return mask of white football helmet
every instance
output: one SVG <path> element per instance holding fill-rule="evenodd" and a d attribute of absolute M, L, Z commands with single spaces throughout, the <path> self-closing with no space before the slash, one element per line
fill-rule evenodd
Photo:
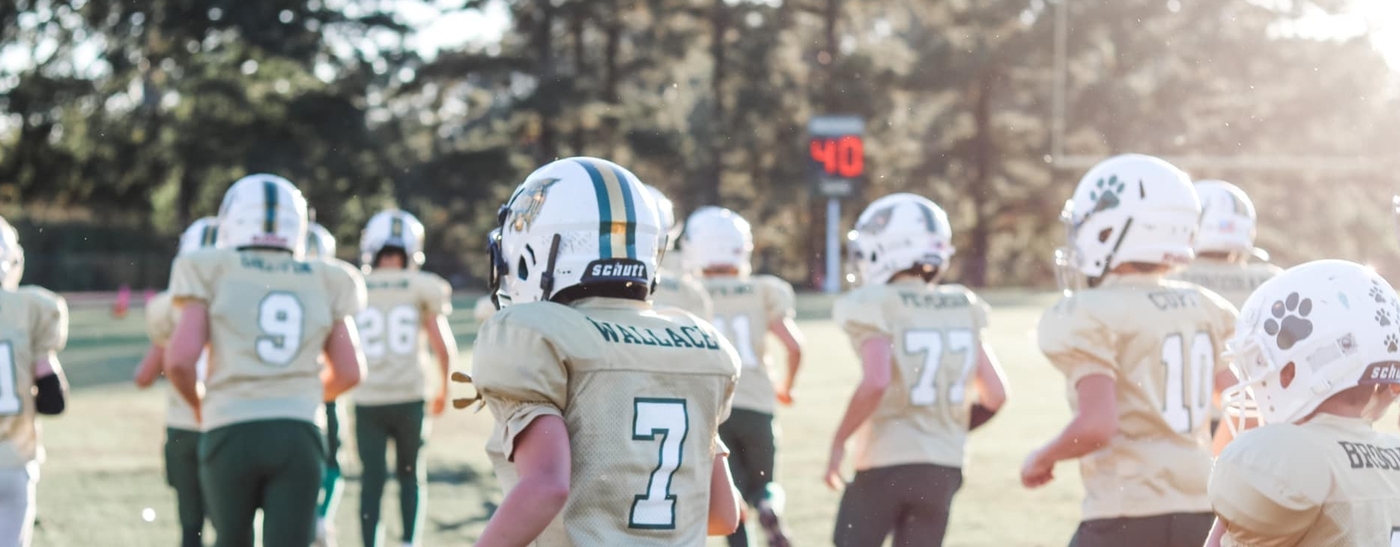
<path fill-rule="evenodd" d="M 311 222 L 308 227 L 305 251 L 305 257 L 311 259 L 328 258 L 336 258 L 337 243 L 333 235 L 324 226 L 317 222 Z"/>
<path fill-rule="evenodd" d="M 18 240 L 18 231 L 7 221 L 0 217 L 0 286 L 11 291 L 18 287 L 23 276 L 24 264 L 24 252 Z"/>
<path fill-rule="evenodd" d="M 1228 342 L 1231 366 L 1241 383 L 1224 390 L 1222 395 L 1228 424 L 1238 431 L 1244 419 L 1256 410 L 1262 423 L 1294 423 L 1312 414 L 1320 404 L 1333 395 L 1358 385 L 1400 383 L 1400 302 L 1393 288 L 1370 268 L 1342 260 L 1319 260 L 1293 267 L 1259 286 L 1241 308 L 1234 337 Z"/>
<path fill-rule="evenodd" d="M 300 257 L 304 251 L 308 226 L 307 204 L 302 194 L 292 183 L 281 177 L 269 174 L 253 174 L 238 180 L 227 191 L 219 211 L 218 243 L 220 247 L 234 249 L 250 247 L 285 249 Z"/>
<path fill-rule="evenodd" d="M 405 267 L 412 269 L 420 268 L 425 262 L 424 246 L 425 230 L 423 224 L 413 215 L 400 209 L 389 209 L 375 214 L 367 223 L 362 233 L 361 242 L 361 262 L 363 266 L 372 266 L 376 256 L 386 247 L 396 247 L 402 249 L 408 259 Z"/>
<path fill-rule="evenodd" d="M 1248 255 L 1253 251 L 1256 228 L 1256 214 L 1254 206 L 1247 195 L 1238 187 L 1228 182 L 1217 180 L 1201 180 L 1194 185 L 1202 206 L 1202 213 L 1199 230 L 1194 248 L 1196 253 L 1215 252 Z"/>
<path fill-rule="evenodd" d="M 660 217 L 651 195 L 633 173 L 609 161 L 587 156 L 556 160 L 533 172 L 515 191 L 498 215 L 499 233 L 491 233 L 492 284 L 501 305 L 550 300 L 570 287 L 604 283 L 633 288 L 642 299 L 652 291 L 664 237 Z"/>
<path fill-rule="evenodd" d="M 644 185 L 651 195 L 657 206 L 657 210 L 661 220 L 663 231 L 667 239 L 663 248 L 668 251 L 673 249 L 679 240 L 681 226 L 677 225 L 673 203 L 658 189 L 650 185 Z"/>
<path fill-rule="evenodd" d="M 1093 287 L 1114 267 L 1129 262 L 1139 262 L 1176 265 L 1190 262 L 1194 257 L 1193 243 L 1200 217 L 1201 206 L 1187 174 L 1166 161 L 1146 155 L 1126 154 L 1104 160 L 1090 170 L 1080 181 L 1071 199 L 1066 202 L 1061 218 L 1067 228 L 1067 245 L 1056 251 L 1055 259 L 1061 288 L 1067 290 L 1078 288 L 1085 280 Z"/>
<path fill-rule="evenodd" d="M 177 254 L 182 255 L 203 248 L 216 246 L 218 239 L 218 217 L 208 216 L 196 220 L 180 235 Z"/>
<path fill-rule="evenodd" d="M 944 210 L 927 198 L 909 193 L 897 193 L 875 200 L 861 214 L 857 222 L 850 254 L 863 285 L 884 284 L 896 273 L 922 265 L 930 266 L 941 275 L 955 250 L 951 242 L 951 228 Z"/>
<path fill-rule="evenodd" d="M 743 274 L 751 272 L 751 258 L 753 250 L 753 240 L 750 223 L 731 210 L 714 206 L 705 206 L 694 212 L 687 220 L 681 238 L 680 246 L 684 267 L 687 271 L 697 271 L 715 267 L 733 267 Z"/>

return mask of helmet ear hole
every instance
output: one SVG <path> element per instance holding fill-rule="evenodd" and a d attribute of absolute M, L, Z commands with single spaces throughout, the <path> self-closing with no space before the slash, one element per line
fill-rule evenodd
<path fill-rule="evenodd" d="M 1113 230 L 1112 228 L 1106 228 L 1098 233 L 1098 241 L 1101 243 L 1106 243 L 1109 238 L 1111 237 Z"/>
<path fill-rule="evenodd" d="M 529 275 L 528 266 L 523 256 L 518 260 L 517 271 L 517 277 L 522 280 L 527 279 Z"/>
<path fill-rule="evenodd" d="M 1280 370 L 1280 386 L 1285 389 L 1289 387 L 1295 378 L 1296 374 L 1296 368 L 1294 362 L 1290 362 Z"/>

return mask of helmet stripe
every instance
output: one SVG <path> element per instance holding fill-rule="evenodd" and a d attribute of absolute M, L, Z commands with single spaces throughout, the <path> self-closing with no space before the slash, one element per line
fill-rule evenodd
<path fill-rule="evenodd" d="M 267 179 L 264 183 L 266 214 L 264 228 L 264 232 L 270 234 L 275 232 L 276 228 L 277 188 L 273 181 Z"/>
<path fill-rule="evenodd" d="M 609 258 L 619 258 L 630 257 L 627 236 L 629 226 L 628 203 L 630 194 L 624 186 L 623 180 L 619 180 L 615 172 L 606 163 L 599 161 L 594 161 L 594 167 L 598 169 L 609 193 L 610 209 L 612 221 L 608 230 L 612 251 Z"/>
<path fill-rule="evenodd" d="M 600 257 L 613 258 L 612 235 L 612 207 L 608 188 L 601 172 L 589 162 L 581 160 L 575 160 L 589 175 L 594 187 L 598 207 L 599 221 L 599 235 Z"/>
<path fill-rule="evenodd" d="M 626 176 L 614 165 L 611 170 L 623 195 L 623 200 L 626 221 L 625 226 L 625 242 L 628 259 L 637 259 L 636 244 L 636 213 L 633 195 L 634 188 L 629 182 Z"/>
<path fill-rule="evenodd" d="M 200 246 L 205 247 L 212 246 L 214 243 L 216 232 L 216 227 L 210 224 L 206 224 L 202 230 Z"/>

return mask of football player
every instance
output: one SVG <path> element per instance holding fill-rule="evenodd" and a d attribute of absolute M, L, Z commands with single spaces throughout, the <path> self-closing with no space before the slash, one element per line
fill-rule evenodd
<path fill-rule="evenodd" d="M 442 377 L 426 411 L 435 417 L 443 412 L 447 400 L 448 373 L 459 352 L 447 319 L 452 310 L 450 285 L 438 275 L 420 270 L 424 260 L 424 227 L 415 216 L 400 210 L 385 210 L 373 216 L 364 227 L 360 243 L 362 268 L 366 271 L 368 306 L 356 317 L 369 372 L 354 394 L 357 448 L 363 466 L 360 506 L 361 531 L 365 547 L 380 546 L 379 519 L 382 493 L 387 477 L 386 447 L 391 439 L 396 450 L 394 474 L 398 484 L 403 546 L 414 545 L 422 519 L 422 501 L 426 493 L 426 477 L 420 453 L 425 433 L 425 381 L 426 349 L 431 348 Z"/>
<path fill-rule="evenodd" d="M 1006 380 L 984 336 L 988 312 L 986 304 L 964 286 L 938 283 L 952 255 L 951 229 L 944 211 L 929 199 L 901 192 L 876 200 L 859 216 L 851 255 L 862 286 L 836 301 L 832 317 L 847 333 L 861 358 L 864 373 L 832 441 L 826 476 L 827 484 L 835 490 L 843 485 L 840 473 L 847 439 L 856 434 L 856 475 L 843 493 L 833 539 L 838 547 L 879 547 L 893 531 L 895 546 L 942 545 L 952 499 L 961 484 L 967 433 L 983 424 L 1002 407 L 1007 397 Z"/>
<path fill-rule="evenodd" d="M 43 454 L 36 414 L 55 415 L 61 413 L 66 405 L 67 381 L 56 355 L 66 344 L 68 329 L 67 306 L 62 297 L 36 286 L 19 287 L 24 261 L 16 230 L 7 222 L 0 218 L 0 327 L 0 354 L 10 357 L 0 363 L 0 376 L 0 547 L 28 547 L 31 543 L 36 507 L 35 495 Z"/>
<path fill-rule="evenodd" d="M 1194 245 L 1196 257 L 1189 265 L 1170 277 L 1193 283 L 1215 292 L 1240 307 L 1256 288 L 1283 270 L 1267 262 L 1254 262 L 1250 259 L 1267 255 L 1254 246 L 1256 230 L 1256 211 L 1248 196 L 1238 187 L 1228 182 L 1216 180 L 1201 180 L 1194 185 L 1202 206 L 1200 226 Z"/>
<path fill-rule="evenodd" d="M 658 306 L 672 306 L 677 307 L 703 318 L 711 318 L 713 314 L 712 303 L 704 286 L 681 269 L 671 267 L 668 262 L 673 264 L 678 261 L 667 259 L 677 254 L 675 247 L 680 237 L 680 226 L 676 224 L 673 203 L 655 187 L 646 185 L 657 205 L 666 239 L 656 287 L 653 296 L 654 303 Z"/>
<path fill-rule="evenodd" d="M 1230 347 L 1241 382 L 1224 393 L 1231 428 L 1239 416 L 1256 412 L 1263 426 L 1242 433 L 1222 452 L 1209 476 L 1209 498 L 1218 520 L 1207 545 L 1332 546 L 1400 546 L 1400 438 L 1375 431 L 1364 410 L 1379 392 L 1393 392 L 1400 384 L 1400 301 L 1392 287 L 1371 269 L 1346 261 L 1322 260 L 1293 267 L 1259 287 L 1244 305 Z"/>
<path fill-rule="evenodd" d="M 203 547 L 202 536 L 205 520 L 205 510 L 198 475 L 198 445 L 200 430 L 192 409 L 172 386 L 168 390 L 166 420 L 166 437 L 164 449 L 166 483 L 175 491 L 178 517 L 180 522 L 182 547 Z M 145 314 L 151 345 L 136 371 L 135 382 L 139 388 L 148 388 L 164 371 L 164 353 L 178 318 L 168 290 L 153 296 L 146 305 Z M 217 218 L 205 217 L 194 221 L 180 236 L 177 256 L 184 255 L 199 249 L 214 246 L 217 239 Z M 197 373 L 197 384 L 202 388 L 207 355 L 201 355 Z"/>
<path fill-rule="evenodd" d="M 218 249 L 201 249 L 176 258 L 169 291 L 181 315 L 166 352 L 166 374 L 191 407 L 203 432 L 199 448 L 201 481 L 208 515 L 217 533 L 217 547 L 252 545 L 255 511 L 263 509 L 263 545 L 305 547 L 315 536 L 317 500 L 323 478 L 326 447 L 316 419 L 324 401 L 331 401 L 358 383 L 364 365 L 352 316 L 365 305 L 364 283 L 351 265 L 335 260 L 302 260 L 307 234 L 307 207 L 300 191 L 282 177 L 257 173 L 240 179 L 227 191 L 219 211 Z M 207 344 L 210 350 L 204 393 L 197 390 L 196 363 Z"/>
<path fill-rule="evenodd" d="M 800 365 L 802 352 L 800 332 L 793 320 L 795 300 L 792 285 L 774 276 L 751 274 L 752 235 L 749 223 L 731 210 L 711 206 L 699 209 L 687 219 L 681 245 L 686 270 L 700 273 L 714 310 L 713 323 L 738 352 L 743 366 L 734 400 L 734 411 L 720 427 L 721 440 L 733 451 L 730 460 L 731 473 L 745 501 L 756 509 L 771 546 L 784 547 L 790 543 L 779 519 L 781 491 L 773 480 L 775 457 L 775 432 L 773 423 L 776 400 L 786 406 L 792 404 L 792 386 Z M 772 378 L 766 349 L 768 333 L 774 334 L 787 349 L 787 366 L 776 382 Z M 746 530 L 741 526 L 728 540 L 730 547 L 748 546 Z"/>
<path fill-rule="evenodd" d="M 530 174 L 501 211 L 499 240 L 492 243 L 493 284 L 504 307 L 480 329 L 474 348 L 474 382 L 497 421 L 487 449 L 507 494 L 475 545 L 486 547 L 533 544 L 542 547 L 582 545 L 703 546 L 706 534 L 727 535 L 739 524 L 739 502 L 725 463 L 727 452 L 716 430 L 728 413 L 740 362 L 732 347 L 705 321 L 676 308 L 654 310 L 648 301 L 664 236 L 654 200 L 632 173 L 606 160 L 581 157 L 557 160 Z"/>
<path fill-rule="evenodd" d="M 1063 375 L 1074 416 L 1061 433 L 1027 457 L 1021 473 L 1022 484 L 1031 489 L 1052 481 L 1055 462 L 1079 458 L 1085 494 L 1080 525 L 1070 545 L 1081 547 L 1132 545 L 1146 547 L 1200 546 L 1212 523 L 1205 487 L 1210 468 L 1209 429 L 1213 396 L 1235 380 L 1220 355 L 1234 327 L 1235 307 L 1215 293 L 1189 283 L 1164 279 L 1173 268 L 1191 261 L 1201 206 L 1188 176 L 1174 166 L 1156 157 L 1132 154 L 1108 158 L 1084 175 L 1062 213 L 1068 229 L 1068 244 L 1055 255 L 1067 289 L 1077 289 L 1083 280 L 1089 288 L 1070 292 L 1041 317 L 1038 334 L 1041 351 Z"/>
<path fill-rule="evenodd" d="M 325 472 L 323 476 L 317 511 L 316 539 L 312 547 L 335 547 L 334 518 L 343 488 L 342 474 L 339 461 L 339 449 L 341 445 L 340 426 L 344 414 L 333 399 L 324 403 L 326 450 Z M 333 235 L 322 225 L 314 220 L 314 210 L 309 208 L 309 222 L 306 241 L 305 256 L 307 260 L 334 260 L 336 255 L 337 243 Z"/>

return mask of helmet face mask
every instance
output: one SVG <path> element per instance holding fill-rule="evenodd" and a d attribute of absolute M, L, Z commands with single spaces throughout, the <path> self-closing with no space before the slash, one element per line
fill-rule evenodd
<path fill-rule="evenodd" d="M 316 259 L 326 259 L 335 258 L 336 255 L 337 245 L 335 238 L 325 227 L 318 223 L 312 221 L 307 232 L 307 241 L 305 254 L 307 258 Z"/>
<path fill-rule="evenodd" d="M 256 174 L 244 177 L 235 182 L 226 193 L 219 212 L 218 245 L 226 249 L 259 248 L 288 250 L 299 258 L 304 252 L 308 222 L 307 204 L 300 191 L 284 178 L 268 174 Z"/>
<path fill-rule="evenodd" d="M 558 160 L 544 166 L 529 175 L 498 214 L 499 227 L 488 242 L 493 264 L 493 287 L 499 305 L 552 300 L 568 289 L 584 286 L 619 286 L 643 298 L 651 292 L 664 238 L 655 201 L 636 176 L 620 166 L 598 158 L 579 157 Z"/>

